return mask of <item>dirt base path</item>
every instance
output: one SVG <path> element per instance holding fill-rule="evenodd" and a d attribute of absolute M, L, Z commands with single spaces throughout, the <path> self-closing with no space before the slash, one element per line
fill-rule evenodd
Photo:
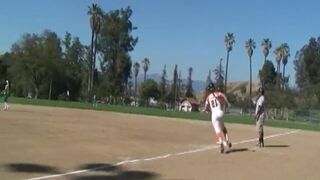
<path fill-rule="evenodd" d="M 234 145 L 228 154 L 220 154 L 215 144 L 215 139 L 211 124 L 208 122 L 125 114 L 84 110 L 17 105 L 12 105 L 10 111 L 0 111 L 0 142 L 1 146 L 0 163 L 0 179 L 61 179 L 82 180 L 123 179 L 209 179 L 312 179 L 316 180 L 320 179 L 319 169 L 320 165 L 319 157 L 320 153 L 320 134 L 316 132 L 308 132 L 266 127 L 266 148 L 259 149 L 254 147 L 256 134 L 254 126 L 247 125 L 227 124 L 231 139 Z"/>

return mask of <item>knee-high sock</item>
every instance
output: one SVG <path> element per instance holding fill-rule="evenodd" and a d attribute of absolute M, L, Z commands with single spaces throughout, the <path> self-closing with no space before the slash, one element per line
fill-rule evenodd
<path fill-rule="evenodd" d="M 216 139 L 218 140 L 219 144 L 222 143 L 221 132 L 217 132 L 219 133 L 216 133 Z"/>
<path fill-rule="evenodd" d="M 219 144 L 224 144 L 222 145 L 227 146 L 226 136 L 225 136 L 223 132 L 222 133 L 220 132 L 215 134 L 217 135 L 216 136 L 219 142 Z"/>
<path fill-rule="evenodd" d="M 229 142 L 229 138 L 228 133 L 226 127 L 224 127 L 223 130 L 223 132 L 227 142 Z"/>

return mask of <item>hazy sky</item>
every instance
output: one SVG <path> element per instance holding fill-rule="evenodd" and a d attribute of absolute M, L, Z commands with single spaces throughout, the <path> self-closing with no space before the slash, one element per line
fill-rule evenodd
<path fill-rule="evenodd" d="M 308 42 L 310 37 L 316 37 L 320 35 L 320 2 L 316 0 L 235 0 L 222 1 L 216 0 L 95 0 L 1 0 L 0 13 L 0 53 L 10 51 L 12 44 L 18 41 L 24 33 L 40 33 L 46 29 L 54 31 L 62 38 L 67 30 L 74 36 L 79 36 L 82 43 L 89 44 L 91 35 L 90 34 L 89 18 L 87 14 L 88 6 L 95 2 L 105 11 L 117 9 L 128 6 L 132 7 L 133 13 L 131 20 L 138 29 L 132 34 L 139 37 L 139 42 L 131 54 L 133 62 L 140 61 L 146 57 L 150 59 L 151 64 L 148 73 L 161 73 L 165 64 L 167 65 L 168 79 L 172 79 L 173 68 L 176 63 L 184 78 L 187 76 L 187 69 L 193 66 L 193 80 L 206 80 L 209 70 L 217 66 L 221 57 L 225 62 L 226 52 L 224 44 L 224 37 L 227 32 L 234 32 L 236 42 L 230 54 L 228 81 L 249 80 L 249 60 L 244 46 L 246 39 L 253 38 L 258 45 L 253 54 L 253 78 L 257 79 L 259 70 L 263 63 L 261 44 L 262 38 L 270 38 L 273 46 L 268 58 L 275 63 L 273 52 L 274 48 L 285 42 L 289 44 L 291 54 L 286 71 L 289 75 L 293 85 L 295 73 L 293 63 L 295 52 Z"/>

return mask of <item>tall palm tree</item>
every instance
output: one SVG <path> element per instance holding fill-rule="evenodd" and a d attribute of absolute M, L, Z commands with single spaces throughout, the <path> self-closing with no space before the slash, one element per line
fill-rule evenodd
<path fill-rule="evenodd" d="M 264 38 L 261 44 L 263 50 L 264 58 L 265 56 L 264 63 L 266 63 L 266 60 L 269 53 L 269 51 L 272 47 L 272 44 L 269 38 L 265 38 L 265 40 Z"/>
<path fill-rule="evenodd" d="M 98 44 L 97 42 L 99 33 L 100 33 L 101 26 L 103 19 L 103 13 L 101 9 L 99 7 L 97 10 L 97 14 L 95 31 L 94 48 L 93 56 L 92 71 L 92 75 L 91 88 L 93 89 L 94 82 L 94 78 L 96 66 L 96 60 L 97 48 L 98 50 L 97 46 Z"/>
<path fill-rule="evenodd" d="M 135 62 L 133 66 L 133 71 L 135 79 L 135 89 L 134 93 L 135 97 L 135 103 L 136 105 L 136 101 L 137 87 L 137 77 L 139 73 L 140 68 L 140 64 L 137 62 Z"/>
<path fill-rule="evenodd" d="M 277 64 L 277 74 L 281 73 L 280 72 L 280 65 L 282 58 L 281 46 L 277 47 L 274 51 L 275 57 Z"/>
<path fill-rule="evenodd" d="M 146 74 L 149 68 L 150 64 L 150 62 L 148 58 L 144 58 L 142 61 L 143 67 L 142 67 L 144 71 L 144 81 L 146 81 Z"/>
<path fill-rule="evenodd" d="M 281 87 L 281 83 L 280 83 L 281 78 L 283 79 L 283 83 L 284 85 L 285 71 L 285 67 L 288 61 L 288 57 L 290 56 L 290 49 L 287 43 L 283 43 L 278 47 L 276 48 L 274 52 L 276 57 L 277 65 L 277 83 L 279 88 Z M 284 66 L 283 69 L 283 73 L 281 77 L 280 71 L 281 67 L 281 60 Z"/>
<path fill-rule="evenodd" d="M 227 92 L 227 83 L 228 71 L 229 55 L 230 51 L 232 51 L 233 45 L 235 42 L 235 38 L 233 33 L 227 33 L 227 35 L 225 37 L 224 41 L 227 52 L 226 70 L 225 75 L 225 86 L 224 91 L 225 89 L 225 95 Z"/>
<path fill-rule="evenodd" d="M 93 3 L 92 5 L 88 7 L 88 11 L 87 13 L 90 17 L 91 37 L 91 42 L 89 54 L 89 63 L 88 90 L 89 98 L 91 95 L 93 87 L 94 75 L 95 67 L 96 55 L 97 37 L 100 31 L 100 29 L 102 21 L 103 12 L 101 8 L 96 4 Z"/>
<path fill-rule="evenodd" d="M 249 91 L 250 99 L 249 103 L 250 101 L 250 112 L 249 110 L 250 114 L 251 117 L 252 102 L 251 104 L 252 96 L 252 59 L 253 51 L 256 47 L 256 44 L 252 38 L 248 39 L 245 43 L 245 47 L 247 51 L 249 57 L 250 67 L 250 86 Z"/>
<path fill-rule="evenodd" d="M 290 55 L 290 49 L 287 43 L 282 43 L 280 47 L 281 47 L 282 56 L 283 70 L 283 81 L 285 77 L 285 68 L 288 62 L 288 58 Z"/>

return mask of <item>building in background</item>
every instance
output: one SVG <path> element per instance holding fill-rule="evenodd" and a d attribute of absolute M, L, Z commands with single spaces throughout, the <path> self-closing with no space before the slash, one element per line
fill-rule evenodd
<path fill-rule="evenodd" d="M 188 112 L 198 112 L 199 110 L 199 103 L 196 99 L 192 98 L 185 98 L 180 101 L 179 111 Z"/>

